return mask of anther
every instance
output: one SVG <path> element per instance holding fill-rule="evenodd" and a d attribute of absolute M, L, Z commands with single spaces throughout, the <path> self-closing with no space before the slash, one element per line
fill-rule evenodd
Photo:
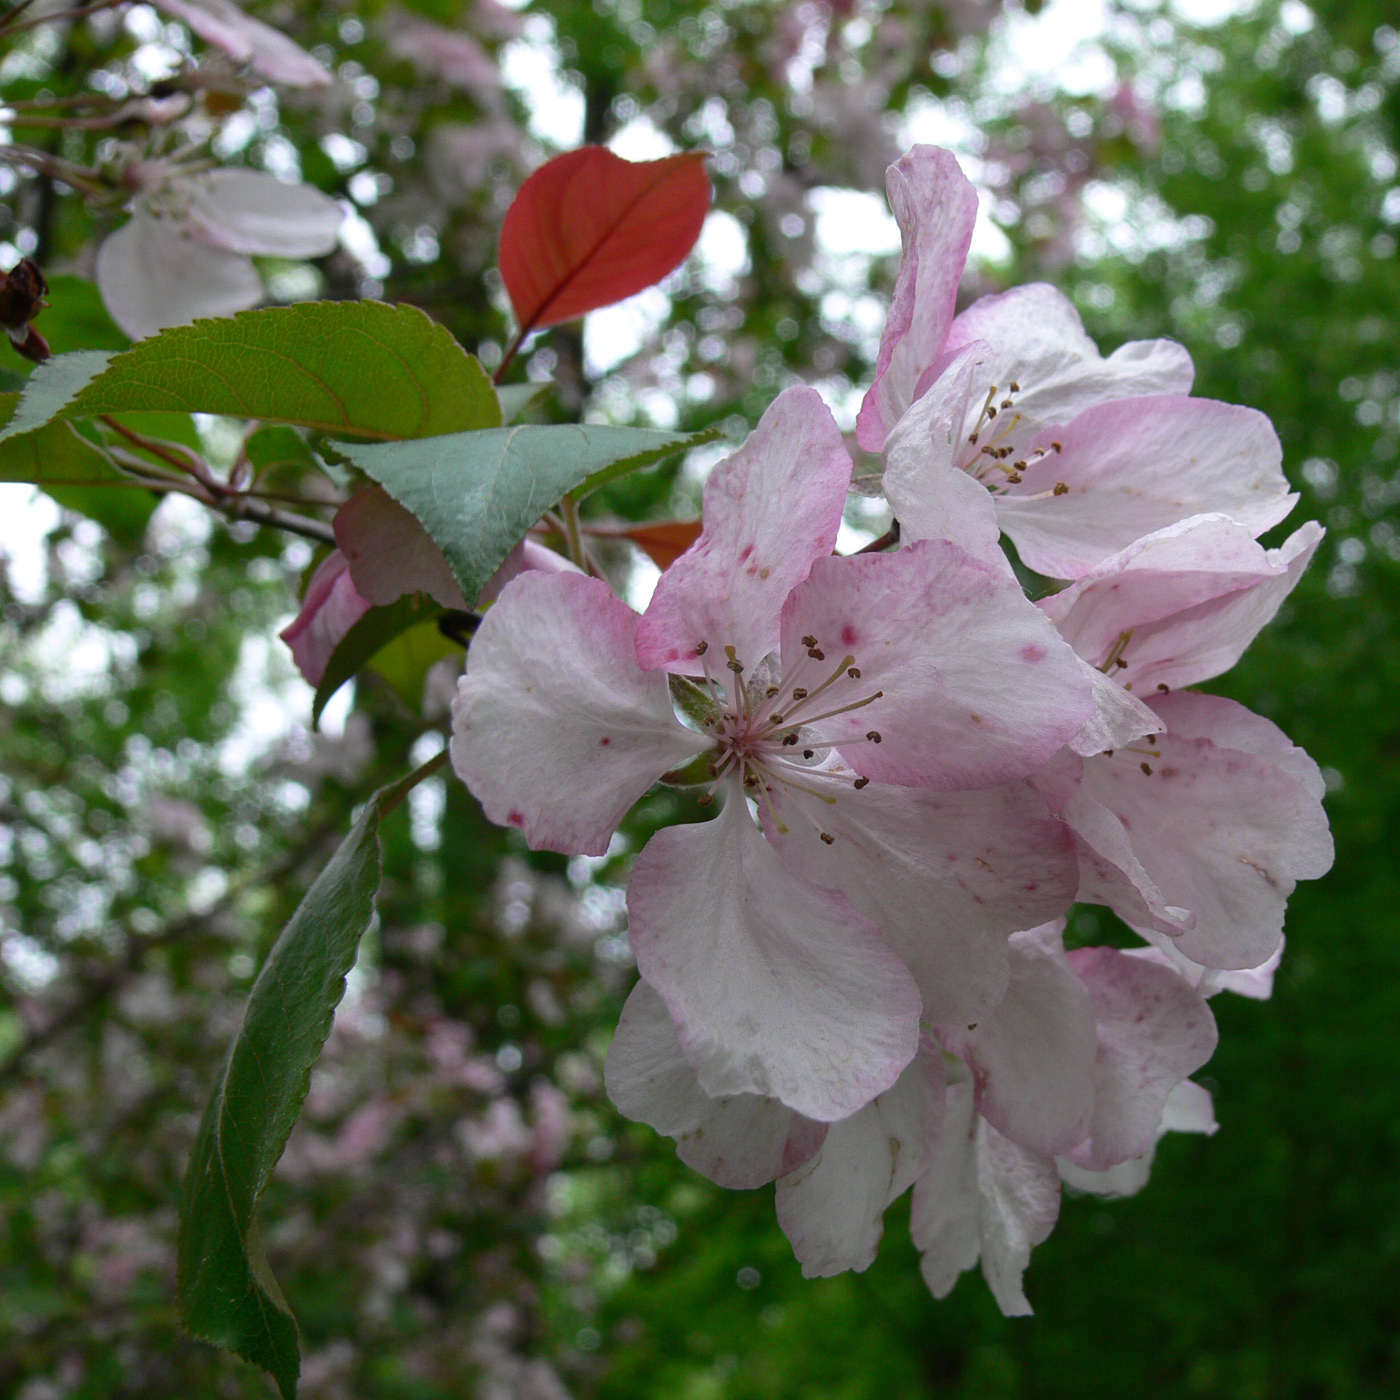
<path fill-rule="evenodd" d="M 878 731 L 872 730 L 867 732 L 866 739 L 877 744 L 882 742 L 882 736 Z"/>
<path fill-rule="evenodd" d="M 830 845 L 834 844 L 834 836 L 826 832 L 819 832 L 820 838 L 825 844 Z"/>
<path fill-rule="evenodd" d="M 1002 400 L 1000 407 L 1006 409 L 1013 407 L 1013 401 L 1009 398 Z"/>
<path fill-rule="evenodd" d="M 1020 392 L 1020 386 L 1018 382 L 1013 380 L 1010 383 L 1009 387 L 1011 392 L 1016 393 Z"/>
<path fill-rule="evenodd" d="M 806 699 L 809 693 L 807 689 L 803 688 L 795 688 L 792 693 L 794 701 L 801 701 Z"/>
<path fill-rule="evenodd" d="M 1057 497 L 1068 493 L 1070 489 L 1068 485 L 1061 480 L 1055 484 L 1052 494 Z"/>
<path fill-rule="evenodd" d="M 726 663 L 728 669 L 737 674 L 741 674 L 744 669 L 743 663 L 735 659 L 731 659 Z"/>
<path fill-rule="evenodd" d="M 704 808 L 713 804 L 714 796 L 712 793 L 706 793 L 697 798 L 697 806 Z"/>
<path fill-rule="evenodd" d="M 1061 453 L 1063 449 L 1061 443 L 1057 441 L 1052 441 L 1051 446 L 1052 450 L 1056 453 Z"/>
<path fill-rule="evenodd" d="M 804 749 L 803 754 L 804 759 L 811 760 L 814 756 L 814 750 L 809 748 L 808 749 Z"/>
<path fill-rule="evenodd" d="M 770 714 L 769 720 L 772 725 L 781 725 L 783 722 L 783 716 L 778 713 Z"/>
<path fill-rule="evenodd" d="M 695 653 L 698 656 L 703 656 L 708 650 L 708 642 L 703 640 L 696 644 Z"/>
<path fill-rule="evenodd" d="M 1027 461 L 1023 460 L 1019 460 L 1013 463 L 1013 471 L 1021 472 L 1027 469 L 1028 465 Z"/>
<path fill-rule="evenodd" d="M 853 785 L 856 790 L 863 789 L 871 780 L 867 777 L 862 776 L 862 777 L 856 779 Z"/>
<path fill-rule="evenodd" d="M 747 773 L 743 780 L 744 787 L 748 789 L 753 789 L 759 787 L 759 780 L 756 774 L 751 773 Z"/>
<path fill-rule="evenodd" d="M 818 644 L 816 637 L 809 634 L 801 637 L 801 642 L 804 647 L 816 647 Z"/>
<path fill-rule="evenodd" d="M 799 741 L 797 732 L 793 732 L 785 736 L 781 742 L 783 746 L 791 747 L 795 747 Z"/>
<path fill-rule="evenodd" d="M 1149 763 L 1144 761 L 1140 765 L 1142 772 L 1146 775 L 1150 776 L 1153 771 Z"/>
<path fill-rule="evenodd" d="M 1170 687 L 1164 683 L 1158 683 L 1157 688 L 1158 693 L 1165 694 L 1170 693 Z"/>
<path fill-rule="evenodd" d="M 775 698 L 780 692 L 780 686 L 773 685 L 768 687 L 765 691 L 765 698 L 770 699 Z"/>
<path fill-rule="evenodd" d="M 1023 479 L 1021 474 L 1016 471 L 1012 471 L 1008 476 L 1007 480 L 1009 484 L 1019 484 Z"/>
<path fill-rule="evenodd" d="M 1126 669 L 1128 665 L 1127 661 L 1122 656 L 1115 658 L 1114 664 L 1119 668 Z"/>
<path fill-rule="evenodd" d="M 807 655 L 811 658 L 820 661 L 825 659 L 825 653 L 819 648 L 814 645 L 809 647 Z"/>
<path fill-rule="evenodd" d="M 861 671 L 856 667 L 852 666 L 847 669 L 848 678 L 859 679 L 861 676 Z"/>

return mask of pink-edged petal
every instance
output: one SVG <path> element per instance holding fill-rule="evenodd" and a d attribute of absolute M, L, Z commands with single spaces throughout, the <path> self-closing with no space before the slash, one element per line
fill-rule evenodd
<path fill-rule="evenodd" d="M 1086 761 L 1081 788 L 1063 813 L 1078 835 L 1088 835 L 1083 817 L 1092 803 L 1114 816 L 1129 838 L 1132 855 L 1167 905 L 1191 911 L 1195 926 L 1181 933 L 1176 945 L 1186 957 L 1210 967 L 1233 969 L 1256 968 L 1276 949 L 1281 934 L 1286 903 L 1298 879 L 1319 878 L 1330 866 L 1334 850 L 1321 802 L 1307 784 L 1279 763 L 1246 751 L 1177 733 L 1172 722 L 1178 696 L 1163 696 L 1153 705 L 1170 729 L 1157 737 L 1149 756 L 1124 749 Z M 1130 924 L 1145 924 L 1169 935 L 1180 930 L 1180 922 L 1143 916 L 1142 907 L 1123 907 L 1082 868 L 1080 899 L 1108 901 Z M 1090 837 L 1100 853 L 1123 868 L 1122 863 Z M 1228 715 L 1231 702 L 1214 697 Z"/>
<path fill-rule="evenodd" d="M 1187 691 L 1154 698 L 1152 706 L 1176 737 L 1190 739 L 1205 738 L 1222 747 L 1240 750 L 1271 762 L 1301 783 L 1308 793 L 1320 802 L 1324 797 L 1326 786 L 1319 767 L 1307 752 L 1293 743 L 1277 725 L 1236 702 L 1220 696 Z M 1302 875 L 1298 878 L 1319 878 L 1331 867 L 1330 844 L 1323 864 L 1316 874 Z"/>
<path fill-rule="evenodd" d="M 1019 418 L 1011 438 L 1018 445 L 1047 423 L 1065 423 L 1088 407 L 1115 399 L 1165 394 L 1188 395 L 1195 373 L 1188 351 L 1170 340 L 1128 342 L 1105 359 L 1083 328 L 1078 312 L 1066 296 L 1048 283 L 1033 283 L 980 299 L 954 319 L 943 351 L 950 355 L 979 340 L 986 347 L 977 381 L 979 407 L 991 385 L 997 385 L 997 399 L 1010 398 L 1012 407 L 1001 412 Z"/>
<path fill-rule="evenodd" d="M 925 1022 L 977 1021 L 1000 1002 L 1007 988 L 1007 937 L 1064 913 L 1074 898 L 1078 877 L 1073 845 L 1066 827 L 1051 817 L 1042 799 L 1024 782 L 975 792 L 946 793 L 878 783 L 853 791 L 848 777 L 814 773 L 805 781 L 836 801 L 820 815 L 820 823 L 834 841 L 824 844 L 813 824 L 787 808 L 801 801 L 801 795 L 775 797 L 789 819 L 787 833 L 769 832 L 787 862 L 813 882 L 838 887 L 858 910 L 875 921 L 918 982 Z"/>
<path fill-rule="evenodd" d="M 1021 471 L 1021 483 L 1004 485 L 995 498 L 1002 529 L 1012 538 L 1026 566 L 1054 578 L 1078 578 L 1102 560 L 1146 535 L 1191 516 L 1207 513 L 1227 514 L 1257 535 L 1284 518 L 1296 502 L 1281 471 L 1281 447 L 1268 418 L 1254 410 L 1204 399 L 1166 395 L 1116 400 L 1087 409 L 1065 425 L 1045 429 L 1026 445 L 1027 459 L 1038 450 L 1046 453 Z"/>
<path fill-rule="evenodd" d="M 1070 749 L 1082 758 L 1127 745 L 1134 740 L 1157 732 L 1161 726 L 1160 719 L 1150 708 L 1116 680 L 1086 663 L 1085 671 L 1092 684 L 1096 708 L 1093 715 L 1069 742 Z"/>
<path fill-rule="evenodd" d="M 202 318 L 230 315 L 258 304 L 264 297 L 263 282 L 247 256 L 214 248 L 189 236 L 178 221 L 149 213 L 143 201 L 138 201 L 131 220 L 101 243 L 96 260 L 96 279 L 106 309 L 120 328 L 134 340 Z"/>
<path fill-rule="evenodd" d="M 267 173 L 243 169 L 224 169 L 180 178 L 177 186 L 187 205 L 183 220 L 192 236 L 213 247 L 237 253 L 296 258 L 319 257 L 335 249 L 344 215 L 338 203 L 312 186 L 286 183 Z"/>
<path fill-rule="evenodd" d="M 901 418 L 885 442 L 883 486 L 906 544 L 926 539 L 945 539 L 957 544 L 980 561 L 1010 569 L 1000 545 L 1001 528 L 993 499 L 984 486 L 956 464 L 970 426 L 968 410 L 973 398 L 973 379 L 984 346 L 978 344 L 960 350 L 929 389 Z"/>
<path fill-rule="evenodd" d="M 1155 930 L 1135 926 L 1134 930 L 1149 943 L 1150 947 L 1130 950 L 1130 955 L 1159 963 L 1184 978 L 1207 999 L 1222 991 L 1229 991 L 1253 1000 L 1268 1000 L 1272 997 L 1275 975 L 1282 961 L 1286 940 L 1282 938 L 1271 956 L 1256 968 L 1225 970 L 1206 967 L 1184 956 L 1173 939 Z"/>
<path fill-rule="evenodd" d="M 662 774 L 704 750 L 707 741 L 684 728 L 674 717 L 666 676 L 642 671 L 635 662 L 636 614 L 612 594 L 604 582 L 574 574 L 526 573 L 508 585 L 477 629 L 453 706 L 452 763 L 493 822 L 520 827 L 532 848 L 601 855 L 624 814 Z"/>
<path fill-rule="evenodd" d="M 1126 1159 L 1103 1171 L 1088 1170 L 1065 1157 L 1057 1159 L 1056 1165 L 1063 1182 L 1075 1190 L 1109 1199 L 1136 1195 L 1148 1183 L 1155 1151 L 1155 1142 L 1141 1157 Z M 1168 1095 L 1156 1136 L 1158 1141 L 1168 1130 L 1213 1135 L 1218 1129 L 1209 1092 L 1191 1080 L 1182 1080 Z"/>
<path fill-rule="evenodd" d="M 706 823 L 666 828 L 654 835 L 637 859 L 628 890 L 630 937 L 641 974 L 660 994 L 678 1028 L 681 1045 L 705 1092 L 717 1098 L 747 1092 L 777 1099 L 813 1119 L 829 1122 L 851 1115 L 894 1082 L 917 1048 L 920 1001 L 913 978 L 883 941 L 877 927 L 836 891 L 819 888 L 789 872 L 751 819 L 741 794 L 731 792 L 719 816 Z"/>
<path fill-rule="evenodd" d="M 1043 1154 L 1066 1153 L 1087 1136 L 1093 1111 L 1096 1043 L 1095 1019 L 1090 996 L 1065 957 L 1057 924 L 1013 935 L 1009 944 L 1010 983 L 1003 1001 L 975 1025 L 941 1025 L 934 1028 L 943 1047 L 962 1058 L 972 1071 L 978 1110 L 999 1132 L 1029 1150 Z"/>
<path fill-rule="evenodd" d="M 359 492 L 337 510 L 334 522 L 337 543 L 347 559 L 357 591 L 373 605 L 388 605 L 407 593 L 424 592 L 446 607 L 466 610 L 467 605 L 442 551 L 414 516 L 378 486 Z"/>
<path fill-rule="evenodd" d="M 863 402 L 857 421 L 857 440 L 864 450 L 878 452 L 893 426 L 919 395 L 920 383 L 940 355 L 953 317 L 956 297 L 971 240 L 978 204 L 976 192 L 949 150 L 918 145 L 887 169 L 888 200 L 901 230 L 903 254 L 879 351 L 874 381 Z"/>
<path fill-rule="evenodd" d="M 864 1271 L 873 1263 L 883 1231 L 883 1212 L 925 1172 L 934 1149 L 944 1110 L 945 1089 L 941 1055 L 925 1037 L 918 1053 L 893 1086 L 849 1118 L 830 1126 L 819 1149 L 802 1167 L 778 1180 L 775 1195 L 777 1219 L 802 1266 L 803 1277 L 829 1277 L 847 1270 Z"/>
<path fill-rule="evenodd" d="M 1092 1119 L 1086 1139 L 1065 1156 L 1088 1170 L 1105 1170 L 1124 1160 L 1145 1155 L 1155 1143 L 1168 1095 L 1182 1080 L 1206 1063 L 1219 1040 L 1214 1019 L 1202 995 L 1173 970 L 1108 947 L 1074 949 L 1068 956 L 1071 967 L 1087 989 L 1097 1029 L 1098 1042 L 1093 1077 L 1094 1098 Z"/>
<path fill-rule="evenodd" d="M 797 385 L 778 395 L 743 446 L 713 469 L 705 483 L 702 534 L 662 575 L 638 629 L 637 656 L 644 669 L 664 667 L 694 671 L 702 643 L 716 672 L 723 675 L 728 645 L 746 667 L 753 668 L 777 647 L 782 606 L 794 587 L 805 579 L 814 560 L 832 554 L 853 467 L 831 413 L 814 390 Z"/>
<path fill-rule="evenodd" d="M 1049 1237 L 1058 1216 L 1061 1183 L 1053 1160 L 1009 1142 L 975 1112 L 970 1082 L 950 1082 L 944 1122 L 929 1168 L 914 1188 L 910 1230 L 921 1255 L 921 1271 L 934 1297 L 945 1298 L 960 1274 L 981 1259 L 984 1277 L 1003 1313 L 1008 1316 L 1029 1315 L 1032 1311 L 1021 1284 L 1033 1247 Z"/>
<path fill-rule="evenodd" d="M 1316 521 L 1305 524 L 1278 549 L 1264 550 L 1246 527 L 1220 514 L 1190 518 L 1145 537 L 1100 563 L 1072 585 L 1038 604 L 1080 656 L 1095 667 L 1110 662 L 1114 680 L 1144 694 L 1196 684 L 1227 671 L 1273 616 L 1302 575 L 1324 533 Z"/>
<path fill-rule="evenodd" d="M 155 7 L 185 24 L 196 34 L 240 63 L 246 63 L 271 82 L 290 87 L 318 87 L 330 84 L 333 76 L 325 67 L 293 41 L 278 31 L 246 14 L 231 0 L 152 0 Z"/>
<path fill-rule="evenodd" d="M 372 605 L 356 591 L 346 557 L 338 550 L 333 550 L 318 567 L 309 584 L 299 614 L 279 635 L 292 652 L 295 663 L 307 682 L 318 687 L 332 655 L 342 639 Z"/>
<path fill-rule="evenodd" d="M 783 614 L 783 676 L 790 681 L 799 665 L 819 683 L 848 655 L 860 676 L 845 677 L 807 708 L 815 727 L 858 772 L 875 780 L 948 789 L 985 788 L 1026 775 L 1072 738 L 1093 712 L 1092 686 L 1074 655 L 1028 601 L 1013 578 L 942 541 L 923 541 L 894 553 L 819 559 L 805 584 L 794 591 Z M 881 697 L 860 709 L 816 718 L 879 692 Z M 814 636 L 825 658 L 812 660 L 802 638 Z"/>
<path fill-rule="evenodd" d="M 732 1189 L 752 1189 L 798 1169 L 816 1153 L 827 1132 L 827 1126 L 804 1117 L 773 1099 L 747 1094 L 712 1099 L 703 1092 L 680 1047 L 676 1029 L 659 995 L 644 981 L 638 981 L 625 1005 L 606 1059 L 604 1075 L 608 1095 L 623 1113 L 676 1140 L 678 1154 L 686 1163 L 720 1185 Z"/>

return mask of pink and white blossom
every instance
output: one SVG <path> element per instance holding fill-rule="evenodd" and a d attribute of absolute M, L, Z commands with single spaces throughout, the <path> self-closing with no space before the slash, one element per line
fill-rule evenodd
<path fill-rule="evenodd" d="M 747 443 L 708 477 L 701 538 L 664 573 L 641 619 L 594 580 L 525 578 L 508 585 L 479 628 L 454 710 L 453 763 L 494 820 L 519 826 L 533 846 L 601 854 L 622 814 L 657 778 L 704 752 L 723 809 L 716 820 L 660 831 L 637 859 L 629 889 L 630 936 L 641 972 L 665 1003 L 702 1090 L 711 1096 L 765 1095 L 822 1122 L 843 1119 L 889 1088 L 916 1053 L 920 986 L 890 946 L 900 902 L 871 897 L 880 882 L 921 881 L 940 868 L 955 911 L 971 905 L 970 885 L 946 874 L 958 804 L 923 804 L 907 794 L 989 789 L 1024 777 L 1075 734 L 1094 707 L 1081 665 L 1005 574 L 938 540 L 890 555 L 832 558 L 851 469 L 833 419 L 812 390 L 790 389 L 778 398 Z M 993 949 L 1016 926 L 1011 908 L 1065 901 L 1062 839 L 1035 861 L 995 852 L 1030 883 L 976 925 Z M 995 950 L 959 986 L 957 957 L 927 960 L 951 979 L 941 994 L 950 1006 L 983 1005 L 1001 995 Z M 673 715 L 668 672 L 701 703 L 705 724 L 689 729 Z M 991 799 L 960 855 L 975 864 L 996 799 Z M 1014 796 L 1030 815 L 1011 820 L 1047 826 L 1044 808 L 1023 785 Z M 884 840 L 898 813 L 921 824 L 898 848 Z M 939 937 L 937 915 L 920 920 L 920 936 Z M 752 797 L 771 842 L 749 815 Z M 807 843 L 801 857 L 782 838 Z"/>
<path fill-rule="evenodd" d="M 152 0 L 155 8 L 183 23 L 198 36 L 270 82 L 284 87 L 322 87 L 332 82 L 332 75 L 321 63 L 281 32 L 248 15 L 232 0 Z"/>
<path fill-rule="evenodd" d="M 338 203 L 310 186 L 289 184 L 263 172 L 241 169 L 190 172 L 166 161 L 133 162 L 125 176 L 135 194 L 131 220 L 102 242 L 96 259 L 96 280 L 109 314 L 133 340 L 205 317 L 226 316 L 259 304 L 266 293 L 252 259 L 252 255 L 307 258 L 325 255 L 335 248 L 343 215 Z"/>

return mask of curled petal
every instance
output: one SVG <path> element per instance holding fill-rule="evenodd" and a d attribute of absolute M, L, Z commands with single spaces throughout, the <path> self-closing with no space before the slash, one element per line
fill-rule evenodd
<path fill-rule="evenodd" d="M 724 673 L 726 646 L 733 646 L 739 662 L 752 669 L 777 647 L 782 606 L 794 587 L 805 579 L 815 559 L 832 554 L 853 467 L 834 419 L 816 391 L 798 385 L 778 395 L 742 448 L 714 468 L 705 482 L 702 534 L 663 574 L 638 629 L 638 659 L 643 668 L 694 669 L 702 642 L 717 673 Z"/>
<path fill-rule="evenodd" d="M 877 781 L 927 786 L 945 790 L 989 787 L 1028 774 L 1071 739 L 1093 712 L 1092 686 L 1074 655 L 1027 601 L 1011 575 L 979 562 L 945 541 L 924 541 L 893 553 L 816 560 L 808 581 L 794 592 L 783 614 L 783 675 L 791 678 L 800 666 L 817 679 L 849 655 L 860 675 L 842 679 L 825 694 L 811 722 L 858 772 Z M 817 716 L 878 694 L 870 704 L 818 720 Z M 802 638 L 814 636 L 825 657 L 814 661 Z"/>
<path fill-rule="evenodd" d="M 925 1280 L 936 1299 L 948 1295 L 959 1274 L 981 1260 L 984 1277 L 1003 1313 L 1010 1317 L 1031 1314 L 1021 1281 L 1033 1247 L 1048 1237 L 1059 1214 L 1060 1184 L 1053 1159 L 1029 1151 L 1003 1137 L 976 1113 L 970 1082 L 950 1083 L 944 1122 L 929 1168 L 914 1187 L 911 1230 Z"/>
<path fill-rule="evenodd" d="M 247 256 L 207 245 L 189 236 L 175 219 L 154 216 L 139 199 L 131 220 L 101 243 L 96 262 L 96 278 L 105 306 L 118 326 L 133 339 L 141 339 L 163 329 L 207 317 L 226 316 L 256 305 L 264 296 L 263 282 Z"/>
<path fill-rule="evenodd" d="M 660 776 L 703 750 L 707 742 L 675 720 L 665 675 L 640 671 L 635 660 L 636 614 L 612 594 L 604 582 L 579 575 L 528 573 L 511 582 L 488 612 L 475 635 L 453 707 L 452 763 L 494 822 L 520 827 L 533 848 L 602 855 L 621 818 Z"/>
<path fill-rule="evenodd" d="M 1068 956 L 1069 963 L 1085 987 L 1092 1005 L 1098 1040 L 1093 1078 L 1094 1103 L 1091 1125 L 1083 1142 L 1066 1154 L 1071 1161 L 1089 1170 L 1103 1171 L 1126 1159 L 1141 1157 L 1154 1146 L 1168 1096 L 1175 1087 L 1210 1058 L 1218 1040 L 1214 1019 L 1202 996 L 1184 978 L 1168 968 L 1108 947 L 1074 949 Z"/>
<path fill-rule="evenodd" d="M 841 894 L 808 883 L 788 871 L 754 824 L 741 795 L 732 792 L 718 817 L 706 823 L 666 828 L 654 835 L 637 859 L 628 891 L 630 936 L 641 974 L 659 992 L 678 1028 L 682 1047 L 705 1092 L 717 1098 L 746 1092 L 777 1099 L 806 1116 L 826 1123 L 848 1116 L 890 1086 L 917 1050 L 920 1003 L 914 980 L 883 941 L 875 924 L 857 912 Z"/>
<path fill-rule="evenodd" d="M 828 1277 L 847 1270 L 864 1271 L 874 1260 L 883 1231 L 883 1212 L 924 1173 L 934 1149 L 944 1109 L 945 1088 L 941 1057 L 936 1047 L 925 1038 L 918 1053 L 893 1086 L 849 1118 L 830 1126 L 818 1151 L 803 1166 L 778 1180 L 775 1196 L 777 1217 L 801 1264 L 804 1277 Z"/>
<path fill-rule="evenodd" d="M 1110 555 L 1150 533 L 1194 515 L 1220 512 L 1239 522 L 1256 536 L 1285 517 L 1297 501 L 1281 471 L 1281 447 L 1269 419 L 1255 410 L 1193 397 L 1163 395 L 1111 401 L 1085 410 L 1064 426 L 1046 429 L 1026 445 L 1028 465 L 1021 473 L 1021 482 L 1003 487 L 995 498 L 1001 524 L 1029 568 L 1054 578 L 1078 578 Z"/>
<path fill-rule="evenodd" d="M 1093 715 L 1069 742 L 1070 749 L 1079 756 L 1090 757 L 1106 750 L 1122 747 L 1141 737 L 1156 733 L 1161 727 L 1160 718 L 1128 689 L 1096 668 L 1086 664 L 1085 673 L 1092 683 L 1096 708 Z"/>
<path fill-rule="evenodd" d="M 682 1052 L 674 1025 L 659 995 L 644 981 L 638 981 L 625 1005 L 605 1063 L 605 1083 L 609 1096 L 623 1113 L 675 1139 L 680 1159 L 718 1184 L 733 1189 L 752 1189 L 800 1168 L 820 1147 L 828 1127 L 802 1116 L 773 1099 L 749 1094 L 712 1098 L 701 1091 L 696 1076 Z"/>
<path fill-rule="evenodd" d="M 1100 563 L 1070 586 L 1038 603 L 1066 639 L 1091 666 L 1108 665 L 1115 680 L 1143 695 L 1197 684 L 1231 668 L 1297 583 L 1325 532 L 1313 521 L 1302 526 L 1279 549 L 1264 550 L 1244 526 L 1219 514 L 1191 518 L 1147 536 Z"/>
<path fill-rule="evenodd" d="M 875 377 L 858 416 L 857 439 L 863 450 L 878 452 L 894 425 L 919 395 L 922 381 L 943 350 L 976 218 L 978 197 L 950 151 L 930 146 L 916 146 L 887 169 L 887 191 L 890 205 L 901 230 L 903 254 L 880 347 Z"/>
<path fill-rule="evenodd" d="M 426 592 L 445 607 L 465 610 L 467 606 L 443 553 L 414 516 L 378 486 L 359 492 L 337 510 L 334 525 L 338 545 L 347 559 L 356 588 L 372 605 L 387 605 L 407 593 Z"/>
<path fill-rule="evenodd" d="M 310 582 L 298 615 L 279 635 L 291 650 L 298 669 L 311 686 L 319 686 L 329 660 L 342 639 L 372 605 L 356 591 L 347 558 L 338 550 L 333 550 L 319 565 Z"/>

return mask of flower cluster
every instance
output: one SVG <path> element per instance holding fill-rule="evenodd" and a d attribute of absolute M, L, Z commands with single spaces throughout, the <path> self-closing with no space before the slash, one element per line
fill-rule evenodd
<path fill-rule="evenodd" d="M 479 627 L 454 708 L 453 764 L 494 821 L 518 827 L 533 848 L 600 855 L 631 805 L 656 782 L 703 783 L 708 819 L 661 829 L 637 856 L 628 891 L 629 935 L 640 973 L 607 1058 L 607 1088 L 622 1111 L 675 1138 L 681 1158 L 720 1184 L 745 1189 L 775 1180 L 778 1218 L 809 1276 L 870 1265 L 887 1205 L 913 1187 L 913 1233 L 936 1296 L 978 1261 L 1003 1311 L 1028 1312 L 1021 1273 L 1055 1222 L 1062 1185 L 1110 1195 L 1139 1189 L 1163 1131 L 1215 1131 L 1210 1095 L 1191 1080 L 1217 1042 L 1206 998 L 1221 988 L 1267 996 L 1294 882 L 1324 874 L 1332 858 L 1317 766 L 1270 723 L 1231 701 L 1188 689 L 1230 667 L 1298 580 L 1322 534 L 1310 523 L 1272 551 L 1255 541 L 1293 506 L 1272 427 L 1258 412 L 1192 397 L 1190 357 L 1172 342 L 1137 342 L 1102 358 L 1067 300 L 1046 285 L 1025 286 L 953 314 L 977 202 L 949 153 L 918 147 L 889 169 L 889 192 L 905 245 L 875 378 L 857 422 L 860 446 L 883 454 L 886 492 L 900 527 L 898 548 L 846 557 L 832 553 L 853 470 L 838 427 L 814 390 L 783 391 L 745 444 L 707 478 L 700 538 L 664 572 L 643 615 L 582 573 L 526 571 L 507 583 Z M 1064 916 L 1075 900 L 1107 905 L 1143 938 L 1137 948 L 1065 947 Z M 1027 568 L 1063 585 L 1033 604 L 1012 572 L 1003 536 Z"/>

